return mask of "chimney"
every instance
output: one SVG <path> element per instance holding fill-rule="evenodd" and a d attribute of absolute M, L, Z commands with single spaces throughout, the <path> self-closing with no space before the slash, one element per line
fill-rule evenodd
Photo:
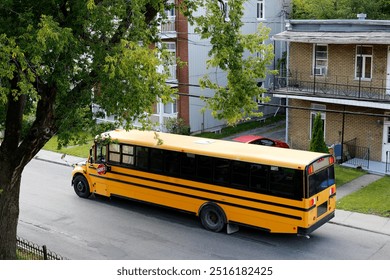
<path fill-rule="evenodd" d="M 359 13 L 361 14 L 357 14 L 358 21 L 359 20 L 365 20 L 367 15 L 363 13 Z"/>

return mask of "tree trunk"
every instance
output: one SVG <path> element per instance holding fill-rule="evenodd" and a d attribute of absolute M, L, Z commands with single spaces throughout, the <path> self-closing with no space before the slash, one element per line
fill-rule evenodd
<path fill-rule="evenodd" d="M 26 96 L 22 95 L 15 99 L 10 93 L 8 99 L 8 104 L 5 127 L 4 139 L 0 146 L 0 259 L 16 259 L 16 239 L 19 211 L 19 200 L 21 177 L 24 168 L 30 161 L 53 135 L 56 131 L 54 123 L 54 108 L 56 93 L 56 87 L 51 87 L 42 92 L 38 101 L 35 120 L 23 140 L 21 136 L 22 119 L 26 101 Z M 14 86 L 16 87 L 16 81 Z"/>
<path fill-rule="evenodd" d="M 11 164 L 0 160 L 0 187 L 1 185 L 0 194 L 0 259 L 4 260 L 9 259 L 16 259 L 16 237 L 19 212 L 19 198 L 21 178 L 21 173 L 16 174 L 9 168 Z"/>

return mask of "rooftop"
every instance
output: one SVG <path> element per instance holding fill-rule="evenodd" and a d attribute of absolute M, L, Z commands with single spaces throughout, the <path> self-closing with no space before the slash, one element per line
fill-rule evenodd
<path fill-rule="evenodd" d="M 321 43 L 344 44 L 363 44 L 367 43 L 372 44 L 390 44 L 390 20 L 372 20 L 361 19 L 357 20 L 290 20 L 286 25 L 286 31 L 277 34 L 272 37 L 273 40 L 280 41 L 285 41 L 307 43 Z"/>

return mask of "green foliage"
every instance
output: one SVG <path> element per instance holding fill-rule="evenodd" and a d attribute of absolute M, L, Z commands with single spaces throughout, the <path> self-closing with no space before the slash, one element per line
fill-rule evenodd
<path fill-rule="evenodd" d="M 156 17 L 158 12 L 164 14 L 164 0 L 111 1 L 107 0 L 97 1 L 19 1 L 7 0 L 0 3 L 0 128 L 5 126 L 5 114 L 10 94 L 16 101 L 20 95 L 27 95 L 29 103 L 24 112 L 34 119 L 38 113 L 36 104 L 47 94 L 56 94 L 53 132 L 57 134 L 59 143 L 66 144 L 73 141 L 78 132 L 93 128 L 95 122 L 91 110 L 92 101 L 107 113 L 116 115 L 118 123 L 129 127 L 136 118 L 145 119 L 145 112 L 149 112 L 157 98 L 169 101 L 175 90 L 165 84 L 166 75 L 156 72 L 157 67 L 164 64 L 167 57 L 166 52 L 157 48 L 150 48 L 151 44 L 158 42 L 157 29 L 160 19 Z"/>
<path fill-rule="evenodd" d="M 315 1 L 309 0 L 293 0 L 293 9 L 292 18 L 297 19 L 356 19 L 358 13 L 365 13 L 369 19 L 382 19 L 380 20 L 390 19 L 390 2 L 387 0 L 319 0 Z"/>
<path fill-rule="evenodd" d="M 190 135 L 190 127 L 186 124 L 182 118 L 170 118 L 166 120 L 164 124 L 166 128 L 169 133 L 185 135 Z"/>
<path fill-rule="evenodd" d="M 317 113 L 316 117 L 315 117 L 313 129 L 312 136 L 310 143 L 310 151 L 318 152 L 327 153 L 329 152 L 325 142 L 324 139 L 323 122 L 321 118 L 321 114 Z"/>
<path fill-rule="evenodd" d="M 250 34 L 242 34 L 240 29 L 243 25 L 242 21 L 244 0 L 231 0 L 227 1 L 229 8 L 227 14 L 221 5 L 222 1 L 208 0 L 198 0 L 196 1 L 184 1 L 187 6 L 185 6 L 189 16 L 189 20 L 197 25 L 195 31 L 200 34 L 202 39 L 210 40 L 212 47 L 209 53 L 210 58 L 207 62 L 207 69 L 219 69 L 223 71 L 227 74 L 227 84 L 219 84 L 217 79 L 210 75 L 206 75 L 199 81 L 202 88 L 207 88 L 212 90 L 215 96 L 203 99 L 207 104 L 206 108 L 210 109 L 214 118 L 226 120 L 228 124 L 233 125 L 250 116 L 260 116 L 261 114 L 256 113 L 257 107 L 256 98 L 260 99 L 265 90 L 257 85 L 258 80 L 265 78 L 268 71 L 267 66 L 272 62 L 273 56 L 273 45 L 262 44 L 268 38 L 269 32 L 268 28 L 260 26 L 256 33 Z M 191 15 L 189 11 L 198 7 L 202 7 L 207 11 L 205 14 L 195 17 Z"/>

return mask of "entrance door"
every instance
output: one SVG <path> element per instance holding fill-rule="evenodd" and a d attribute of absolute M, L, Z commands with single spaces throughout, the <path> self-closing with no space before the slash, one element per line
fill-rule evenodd
<path fill-rule="evenodd" d="M 386 89 L 386 94 L 390 95 L 390 46 L 388 47 L 387 64 L 387 72 Z"/>
<path fill-rule="evenodd" d="M 390 121 L 386 121 L 387 122 L 384 122 L 383 141 L 382 158 L 382 162 L 386 162 L 386 154 L 388 154 L 388 162 L 390 159 Z"/>

